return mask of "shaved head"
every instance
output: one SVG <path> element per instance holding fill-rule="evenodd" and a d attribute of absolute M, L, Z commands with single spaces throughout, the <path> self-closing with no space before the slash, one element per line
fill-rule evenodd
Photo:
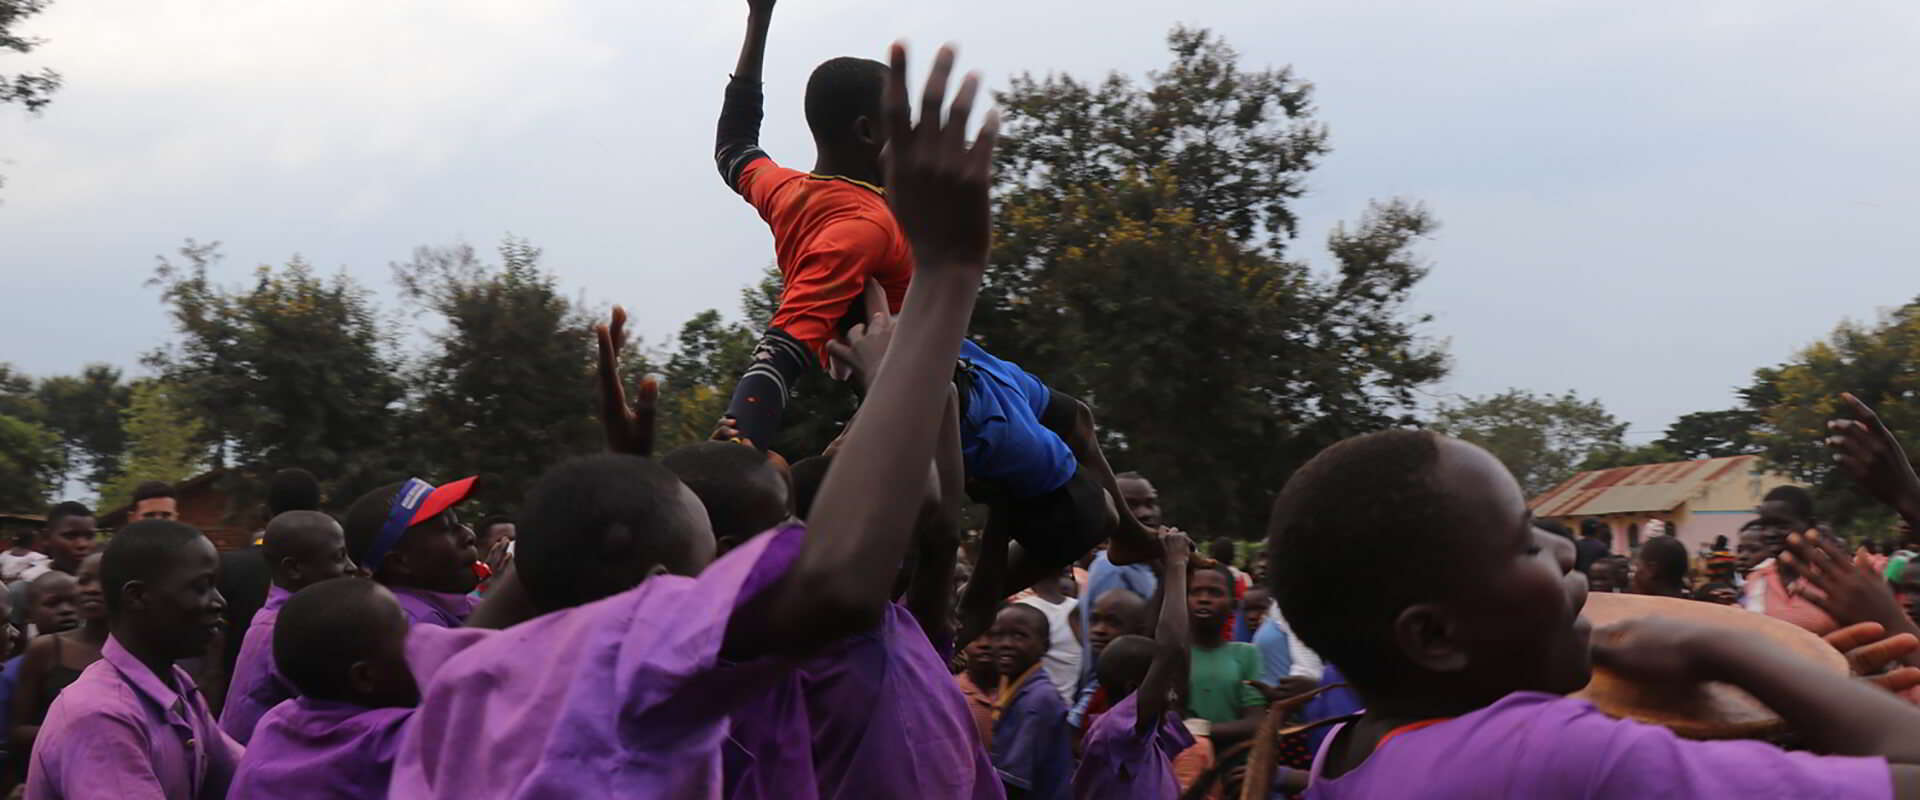
<path fill-rule="evenodd" d="M 1096 665 L 1096 673 L 1102 686 L 1114 691 L 1124 690 L 1127 695 L 1143 681 L 1151 665 L 1156 647 L 1153 639 L 1137 635 L 1127 635 L 1116 638 L 1104 648 Z"/>
<path fill-rule="evenodd" d="M 281 513 L 269 522 L 264 532 L 263 553 L 269 563 L 278 563 L 282 558 L 306 559 L 331 550 L 334 545 L 344 534 L 341 525 L 332 517 L 322 512 L 306 510 L 296 510 Z"/>

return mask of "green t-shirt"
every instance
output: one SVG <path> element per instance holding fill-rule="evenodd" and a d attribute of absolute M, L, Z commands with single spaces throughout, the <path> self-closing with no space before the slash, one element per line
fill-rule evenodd
<path fill-rule="evenodd" d="M 1187 702 L 1191 715 L 1215 723 L 1229 722 L 1242 719 L 1245 709 L 1261 707 L 1263 699 L 1256 689 L 1243 682 L 1261 678 L 1261 658 L 1258 650 L 1252 643 L 1228 642 L 1217 648 L 1207 649 L 1197 646 L 1191 648 L 1190 684 Z"/>

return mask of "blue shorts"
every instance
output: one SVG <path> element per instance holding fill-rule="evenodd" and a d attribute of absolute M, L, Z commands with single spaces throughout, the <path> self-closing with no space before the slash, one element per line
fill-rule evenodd
<path fill-rule="evenodd" d="M 962 425 L 962 447 L 968 478 L 994 481 L 1013 498 L 1037 497 L 1059 489 L 1073 477 L 1078 466 L 1075 457 L 1060 436 L 1040 423 L 1053 394 L 1043 382 L 1014 364 L 994 357 L 969 339 L 962 342 L 960 358 L 972 378 L 967 382 Z"/>

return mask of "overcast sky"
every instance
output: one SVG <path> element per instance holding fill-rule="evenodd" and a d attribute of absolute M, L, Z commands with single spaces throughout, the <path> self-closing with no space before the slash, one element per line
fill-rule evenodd
<path fill-rule="evenodd" d="M 1402 196 L 1427 202 L 1444 226 L 1422 252 L 1434 267 L 1412 307 L 1436 317 L 1424 332 L 1449 343 L 1456 369 L 1437 394 L 1573 389 L 1602 400 L 1645 442 L 1682 412 L 1727 407 L 1753 368 L 1781 361 L 1846 318 L 1867 319 L 1920 293 L 1920 243 L 1911 220 L 1920 164 L 1920 3 L 1747 0 L 1681 3 L 1287 0 L 1047 2 L 1043 0 L 783 0 L 769 53 L 766 149 L 792 165 L 812 163 L 799 103 L 807 70 L 828 56 L 881 54 L 896 36 L 915 42 L 920 63 L 945 39 L 997 86 L 1017 72 L 1140 73 L 1165 63 L 1164 33 L 1177 22 L 1221 31 L 1253 67 L 1290 64 L 1315 85 L 1334 151 L 1312 178 L 1301 252 L 1324 262 L 1323 233 L 1376 198 Z M 30 57 L 0 56 L 0 73 L 44 64 L 63 71 L 68 85 L 39 119 L 0 107 L 0 293 L 0 358 L 35 374 L 75 371 L 92 360 L 128 366 L 172 333 L 147 278 L 155 258 L 188 237 L 225 242 L 227 280 L 298 254 L 327 270 L 343 268 L 391 298 L 390 264 L 420 245 L 466 242 L 488 249 L 509 231 L 541 246 L 569 292 L 628 305 L 648 341 L 659 341 L 704 307 L 737 313 L 737 294 L 772 258 L 765 225 L 718 181 L 710 157 L 713 123 L 745 18 L 741 0 L 333 0 L 60 0 L 24 29 L 51 42 Z"/>

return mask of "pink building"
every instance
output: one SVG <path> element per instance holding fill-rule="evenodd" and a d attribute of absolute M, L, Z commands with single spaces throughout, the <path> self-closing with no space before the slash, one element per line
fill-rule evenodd
<path fill-rule="evenodd" d="M 1741 526 L 1758 515 L 1753 512 L 1765 494 L 1777 486 L 1797 483 L 1785 475 L 1763 469 L 1759 455 L 1746 455 L 1694 461 L 1644 465 L 1583 472 L 1535 498 L 1530 505 L 1536 517 L 1561 521 L 1578 534 L 1582 520 L 1599 519 L 1613 531 L 1612 548 L 1614 553 L 1630 553 L 1649 532 L 1649 523 L 1656 520 L 1675 532 L 1693 553 L 1723 534 L 1732 542 Z"/>

